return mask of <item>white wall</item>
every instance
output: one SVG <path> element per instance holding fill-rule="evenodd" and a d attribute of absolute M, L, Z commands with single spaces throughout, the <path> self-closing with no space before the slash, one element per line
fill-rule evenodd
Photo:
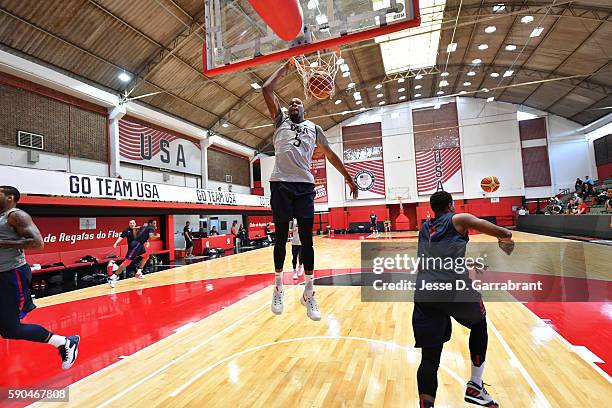
<path fill-rule="evenodd" d="M 33 150 L 39 154 L 39 161 L 35 163 L 29 163 L 27 159 L 28 149 L 5 146 L 0 146 L 0 162 L 4 165 L 8 165 L 18 167 L 25 167 L 39 169 L 60 171 L 93 175 L 108 176 L 108 167 L 107 163 L 93 160 L 78 158 L 48 152 Z"/>
<path fill-rule="evenodd" d="M 192 232 L 197 232 L 199 228 L 199 222 L 200 216 L 196 214 L 197 215 L 173 214 L 173 221 L 174 243 L 175 249 L 185 249 L 185 240 L 183 234 L 183 229 L 185 226 L 186 221 L 189 221 Z"/>
<path fill-rule="evenodd" d="M 514 104 L 499 102 L 487 103 L 484 99 L 456 97 L 460 132 L 464 193 L 453 194 L 458 199 L 471 199 L 485 196 L 480 187 L 480 182 L 484 176 L 497 176 L 502 184 L 497 192 L 486 196 L 508 196 L 545 197 L 556 193 L 561 188 L 573 186 L 576 177 L 583 177 L 588 174 L 593 178 L 596 174 L 591 143 L 580 130 L 580 125 L 554 115 L 529 109 L 530 113 L 546 117 L 552 182 L 551 187 L 525 189 L 524 185 L 517 111 L 524 109 Z M 447 102 L 449 99 L 431 99 L 394 105 L 368 110 L 333 127 L 326 132 L 332 149 L 342 158 L 342 144 L 341 137 L 342 127 L 377 122 L 382 122 L 382 137 L 387 197 L 383 199 L 369 200 L 345 200 L 343 177 L 327 162 L 328 207 L 358 206 L 397 203 L 396 195 L 403 195 L 403 202 L 427 201 L 430 197 L 417 195 L 412 120 L 412 109 Z M 269 177 L 274 164 L 274 157 L 261 158 L 262 182 L 265 194 L 269 195 Z"/>

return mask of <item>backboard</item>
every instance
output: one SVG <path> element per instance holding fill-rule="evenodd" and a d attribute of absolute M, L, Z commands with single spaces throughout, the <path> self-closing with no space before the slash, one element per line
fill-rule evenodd
<path fill-rule="evenodd" d="M 254 9 L 251 4 L 257 5 L 261 9 L 262 0 L 204 0 L 206 33 L 203 48 L 203 73 L 209 76 L 213 76 L 299 55 L 309 54 L 321 50 L 336 48 L 342 45 L 369 39 L 420 25 L 418 0 L 299 0 L 302 11 L 302 29 L 296 38 L 290 41 L 284 41 L 269 27 Z M 269 12 L 274 18 L 279 19 L 276 7 Z M 287 16 L 294 19 L 301 16 Z M 268 4 L 276 4 L 273 0 Z"/>

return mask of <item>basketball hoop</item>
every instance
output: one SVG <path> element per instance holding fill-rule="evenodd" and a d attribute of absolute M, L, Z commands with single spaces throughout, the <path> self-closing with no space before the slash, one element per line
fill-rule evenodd
<path fill-rule="evenodd" d="M 303 80 L 304 92 L 307 99 L 314 98 L 320 100 L 328 99 L 334 95 L 335 91 L 334 80 L 340 65 L 338 63 L 340 56 L 340 50 L 326 53 L 318 52 L 308 56 L 302 55 L 293 58 L 293 62 Z"/>

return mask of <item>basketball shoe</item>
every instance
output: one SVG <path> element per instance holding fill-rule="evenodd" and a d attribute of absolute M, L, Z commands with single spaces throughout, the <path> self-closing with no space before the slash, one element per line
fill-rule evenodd
<path fill-rule="evenodd" d="M 472 381 L 468 381 L 465 394 L 464 400 L 467 402 L 478 405 L 488 407 L 497 408 L 499 407 L 498 403 L 494 400 L 486 390 L 484 386 L 480 386 L 476 383 Z"/>
<path fill-rule="evenodd" d="M 275 286 L 274 288 L 272 301 L 271 306 L 272 313 L 276 314 L 274 315 L 279 315 L 283 313 L 283 301 L 284 293 L 283 289 L 278 287 L 279 286 Z"/>
<path fill-rule="evenodd" d="M 315 294 L 314 292 L 308 297 L 305 291 L 301 297 L 300 301 L 302 305 L 304 305 L 307 309 L 307 315 L 311 320 L 316 321 L 321 320 L 321 315 L 318 309 L 316 300 L 314 296 Z"/>
<path fill-rule="evenodd" d="M 140 279 L 144 279 L 144 276 L 142 270 L 137 270 L 137 272 L 135 274 L 135 278 Z"/>
<path fill-rule="evenodd" d="M 78 348 L 80 340 L 80 336 L 77 335 L 73 336 L 67 336 L 65 345 L 58 347 L 59 353 L 62 359 L 62 369 L 66 370 L 72 367 L 77 357 L 78 353 Z"/>
<path fill-rule="evenodd" d="M 294 268 L 293 270 L 293 274 L 292 276 L 294 280 L 297 280 L 298 278 L 298 270 Z"/>
<path fill-rule="evenodd" d="M 109 286 L 112 288 L 115 288 L 116 282 L 120 279 L 117 275 L 113 273 L 108 279 Z"/>

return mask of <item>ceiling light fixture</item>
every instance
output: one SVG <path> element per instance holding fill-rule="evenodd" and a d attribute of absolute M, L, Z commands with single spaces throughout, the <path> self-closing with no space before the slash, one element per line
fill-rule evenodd
<path fill-rule="evenodd" d="M 462 95 L 468 93 L 464 90 L 463 90 L 458 93 Z"/>
<path fill-rule="evenodd" d="M 488 49 L 488 45 L 486 44 L 480 44 L 479 46 L 478 44 L 478 49 L 480 50 L 484 50 Z"/>
<path fill-rule="evenodd" d="M 493 6 L 493 11 L 496 12 L 503 12 L 501 11 L 505 10 L 505 5 L 501 3 Z"/>
<path fill-rule="evenodd" d="M 405 79 L 404 78 L 400 78 L 396 81 L 399 83 L 401 83 L 405 82 Z"/>
<path fill-rule="evenodd" d="M 379 93 L 375 96 L 377 96 L 377 98 L 381 98 L 385 95 L 383 93 Z"/>
<path fill-rule="evenodd" d="M 457 48 L 457 43 L 449 43 L 447 47 L 447 53 L 455 52 Z"/>
<path fill-rule="evenodd" d="M 486 27 L 484 31 L 487 33 L 494 33 L 496 31 L 496 27 L 494 26 L 490 26 Z"/>
<path fill-rule="evenodd" d="M 534 19 L 534 17 L 530 15 L 525 15 L 527 16 L 523 16 L 520 21 L 524 24 L 528 24 L 532 22 Z"/>
<path fill-rule="evenodd" d="M 423 88 L 422 87 L 422 85 L 417 85 L 413 88 L 416 90 Z"/>
<path fill-rule="evenodd" d="M 476 74 L 477 73 L 473 71 L 469 71 L 467 74 L 467 76 L 475 76 Z"/>
<path fill-rule="evenodd" d="M 530 35 L 531 38 L 537 37 L 541 35 L 544 30 L 544 27 L 538 27 L 534 28 Z"/>
<path fill-rule="evenodd" d="M 256 90 L 261 89 L 261 87 L 258 83 L 254 82 L 255 83 L 251 83 L 251 87 Z"/>
<path fill-rule="evenodd" d="M 490 102 L 494 101 L 494 97 L 490 97 L 485 101 Z"/>
<path fill-rule="evenodd" d="M 472 83 L 467 81 L 463 83 L 463 86 L 470 86 L 471 84 Z"/>
<path fill-rule="evenodd" d="M 375 87 L 375 89 L 379 89 L 382 88 L 382 84 L 377 84 Z"/>
<path fill-rule="evenodd" d="M 495 78 L 499 77 L 499 73 L 494 72 L 489 75 L 493 78 Z"/>
<path fill-rule="evenodd" d="M 444 80 L 442 80 L 439 85 L 441 87 L 449 86 L 447 85 L 449 84 L 448 81 Z"/>
<path fill-rule="evenodd" d="M 443 95 L 444 93 L 444 91 L 439 91 L 438 90 L 437 95 Z"/>
<path fill-rule="evenodd" d="M 337 105 L 341 103 L 343 101 L 339 99 L 335 101 L 336 106 Z"/>
<path fill-rule="evenodd" d="M 478 58 L 472 60 L 472 64 L 477 65 L 483 62 L 482 61 L 482 60 Z"/>
<path fill-rule="evenodd" d="M 399 97 L 399 100 L 405 100 L 406 98 L 407 97 L 403 95 Z"/>
<path fill-rule="evenodd" d="M 399 87 L 398 92 L 405 92 L 406 90 L 406 88 L 402 88 L 404 87 L 400 88 Z"/>
<path fill-rule="evenodd" d="M 423 78 L 423 75 L 419 74 L 414 77 L 415 80 L 419 80 Z"/>
<path fill-rule="evenodd" d="M 350 71 L 345 71 L 347 72 L 343 72 L 342 77 L 346 77 L 345 78 L 350 76 Z"/>
<path fill-rule="evenodd" d="M 504 72 L 503 77 L 508 77 L 512 75 L 513 75 L 514 71 L 512 70 L 508 70 Z"/>
<path fill-rule="evenodd" d="M 358 100 L 354 103 L 358 104 L 356 105 L 360 105 L 364 102 L 362 100 Z"/>
<path fill-rule="evenodd" d="M 118 79 L 122 81 L 123 82 L 129 82 L 132 78 L 133 77 L 129 74 L 125 72 L 121 72 L 118 76 Z"/>
<path fill-rule="evenodd" d="M 449 76 L 449 73 L 447 72 L 443 72 L 440 74 L 442 77 L 446 77 Z"/>
<path fill-rule="evenodd" d="M 380 105 L 382 106 L 383 105 L 387 102 L 384 101 L 380 101 L 379 104 Z"/>
<path fill-rule="evenodd" d="M 350 82 L 347 86 L 348 89 L 353 88 L 355 87 L 355 83 L 354 82 Z"/>
<path fill-rule="evenodd" d="M 513 51 L 517 49 L 517 46 L 513 44 L 509 44 L 505 46 L 505 50 L 509 51 Z"/>
<path fill-rule="evenodd" d="M 488 88 L 483 88 L 481 91 L 486 93 L 490 91 L 489 90 Z"/>
<path fill-rule="evenodd" d="M 417 93 L 413 96 L 416 98 L 421 97 L 421 94 L 419 93 Z"/>

